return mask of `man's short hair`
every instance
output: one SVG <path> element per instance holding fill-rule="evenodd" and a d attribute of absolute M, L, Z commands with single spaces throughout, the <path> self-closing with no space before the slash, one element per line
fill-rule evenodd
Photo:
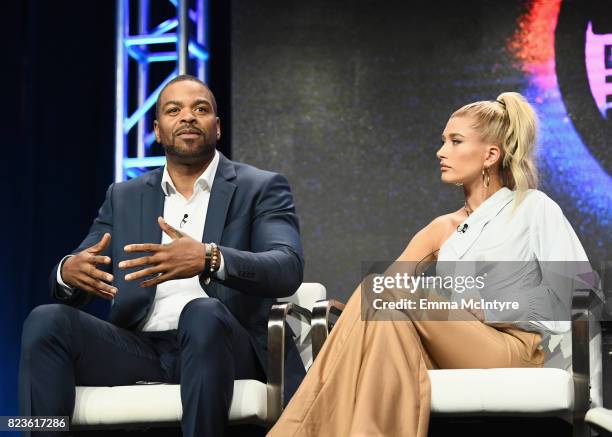
<path fill-rule="evenodd" d="M 184 74 L 176 77 L 171 80 L 164 86 L 160 92 L 156 101 L 155 110 L 155 118 L 158 119 L 159 115 L 161 100 L 161 96 L 167 87 L 177 82 L 186 81 L 193 81 L 198 83 L 205 87 L 209 91 L 211 99 L 212 108 L 216 116 L 217 112 L 217 107 L 216 100 L 214 95 L 206 83 L 205 83 L 195 76 Z"/>

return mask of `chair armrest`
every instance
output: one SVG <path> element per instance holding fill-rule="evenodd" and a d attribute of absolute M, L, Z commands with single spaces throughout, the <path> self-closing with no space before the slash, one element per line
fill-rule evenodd
<path fill-rule="evenodd" d="M 284 377 L 285 355 L 285 329 L 287 316 L 292 316 L 310 324 L 312 319 L 312 315 L 310 311 L 291 302 L 273 304 L 270 313 L 268 323 L 268 361 L 267 384 L 267 423 L 274 424 L 281 414 L 284 406 Z"/>
<path fill-rule="evenodd" d="M 595 291 L 591 289 L 578 289 L 573 291 L 571 317 L 572 341 L 572 364 L 574 388 L 574 409 L 573 416 L 574 428 L 581 427 L 587 427 L 583 420 L 591 402 L 590 393 L 590 354 L 589 349 L 590 337 L 589 324 L 592 318 L 592 311 L 593 305 L 599 301 Z"/>
<path fill-rule="evenodd" d="M 328 336 L 329 331 L 331 330 L 333 326 L 330 322 L 330 314 L 340 316 L 346 305 L 336 300 L 331 299 L 316 302 L 313 308 L 312 315 L 311 333 L 312 343 L 312 349 L 313 361 L 315 360 Z"/>

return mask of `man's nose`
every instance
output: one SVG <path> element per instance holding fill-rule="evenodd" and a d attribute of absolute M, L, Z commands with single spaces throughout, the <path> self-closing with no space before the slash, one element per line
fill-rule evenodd
<path fill-rule="evenodd" d="M 193 122 L 195 119 L 195 115 L 189 110 L 183 110 L 181 114 L 181 121 L 189 123 Z"/>

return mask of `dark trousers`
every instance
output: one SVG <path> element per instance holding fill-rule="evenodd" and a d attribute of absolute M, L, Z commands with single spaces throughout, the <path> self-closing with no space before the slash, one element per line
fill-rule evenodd
<path fill-rule="evenodd" d="M 178 330 L 158 332 L 139 332 L 122 329 L 79 310 L 62 304 L 43 305 L 34 309 L 24 322 L 20 367 L 20 415 L 44 415 L 71 416 L 74 408 L 76 386 L 106 386 L 129 385 L 139 381 L 180 382 L 183 411 L 182 428 L 184 437 L 207 436 L 224 436 L 235 378 L 266 380 L 245 329 L 219 300 L 212 298 L 202 298 L 188 302 L 180 316 Z"/>

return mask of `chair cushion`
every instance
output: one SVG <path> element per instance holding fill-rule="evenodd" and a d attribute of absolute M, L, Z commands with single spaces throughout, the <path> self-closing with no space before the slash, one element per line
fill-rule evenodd
<path fill-rule="evenodd" d="M 600 407 L 590 409 L 586 414 L 585 419 L 586 422 L 597 426 L 600 428 L 609 432 L 612 432 L 612 410 Z"/>
<path fill-rule="evenodd" d="M 570 373 L 560 369 L 548 369 L 503 368 L 499 369 L 471 369 L 429 370 L 432 388 L 432 414 L 437 415 L 512 415 L 531 414 L 552 415 L 571 411 L 573 407 L 573 383 Z M 182 416 L 179 385 L 159 384 L 109 387 L 77 387 L 75 408 L 72 422 L 72 426 L 88 426 L 134 424 L 147 424 L 179 422 Z M 267 411 L 266 384 L 253 380 L 237 380 L 235 384 L 229 418 L 231 423 L 264 423 Z"/>
<path fill-rule="evenodd" d="M 498 368 L 494 369 L 471 369 L 429 370 L 432 389 L 432 414 L 505 415 L 537 414 L 550 415 L 569 412 L 573 409 L 573 381 L 570 373 L 562 369 L 544 368 Z"/>
<path fill-rule="evenodd" d="M 182 408 L 179 385 L 156 384 L 154 385 L 142 385 L 107 387 L 77 387 L 75 407 L 73 415 L 72 425 L 76 427 L 93 427 L 107 425 L 134 425 L 151 426 L 157 424 L 179 422 L 182 417 Z M 234 393 L 229 414 L 230 423 L 265 424 L 267 413 L 267 389 L 265 384 L 254 380 L 237 380 L 234 385 Z M 293 296 L 278 300 L 292 302 L 311 310 L 315 302 L 326 298 L 325 286 L 317 283 L 303 283 Z M 309 325 L 302 326 L 302 324 L 290 317 L 289 322 L 297 337 L 296 342 L 303 361 L 308 365 L 312 360 L 309 338 Z"/>
<path fill-rule="evenodd" d="M 107 387 L 76 387 L 76 399 L 72 422 L 72 426 L 89 426 L 131 424 L 147 424 L 179 422 L 182 417 L 182 406 L 180 396 L 180 385 L 157 384 L 155 385 L 142 385 Z M 231 423 L 264 423 L 267 413 L 267 403 L 266 384 L 255 380 L 236 380 L 234 386 L 234 394 L 230 409 L 229 419 Z"/>

